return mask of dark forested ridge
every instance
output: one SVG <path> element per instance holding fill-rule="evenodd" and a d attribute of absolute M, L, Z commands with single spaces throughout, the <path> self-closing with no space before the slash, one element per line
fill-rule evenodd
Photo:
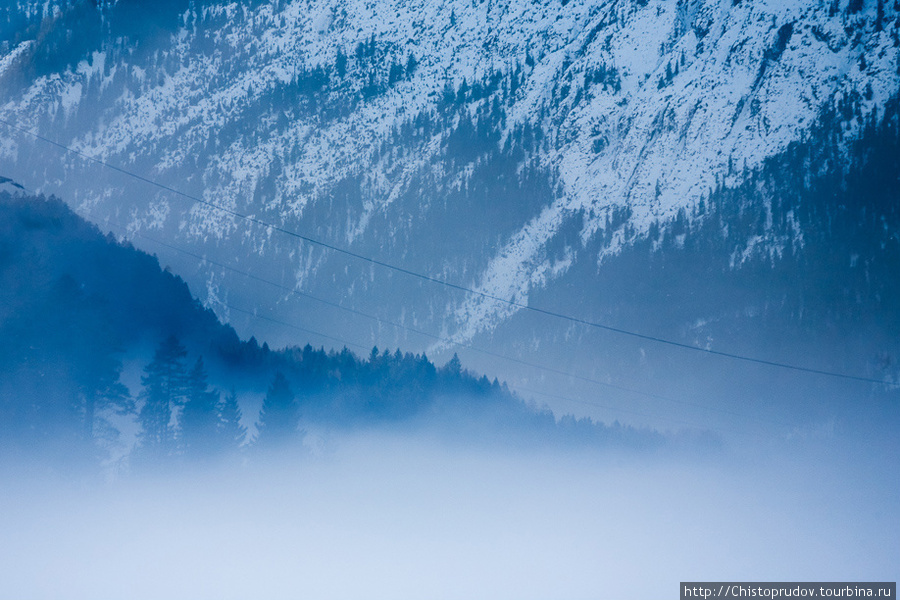
<path fill-rule="evenodd" d="M 530 409 L 501 383 L 466 371 L 456 357 L 439 367 L 424 355 L 373 348 L 368 357 L 306 345 L 275 351 L 253 339 L 244 341 L 193 298 L 184 281 L 160 267 L 156 259 L 112 238 L 77 216 L 60 199 L 0 192 L 0 444 L 14 455 L 39 455 L 64 464 L 97 464 L 106 458 L 123 424 L 138 427 L 130 463 L 139 466 L 203 460 L 301 442 L 305 426 L 345 429 L 403 423 L 426 423 L 454 436 L 525 443 L 561 442 L 612 443 L 651 448 L 665 442 L 659 434 L 569 418 L 557 422 L 551 413 Z M 125 361 L 141 365 L 140 384 L 127 387 L 121 379 Z M 242 416 L 241 396 L 264 396 L 259 415 Z"/>

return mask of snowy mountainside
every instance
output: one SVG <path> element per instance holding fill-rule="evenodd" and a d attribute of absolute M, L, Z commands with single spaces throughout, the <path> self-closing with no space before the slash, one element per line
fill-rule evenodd
<path fill-rule="evenodd" d="M 804 138 L 825 109 L 840 109 L 839 138 L 850 142 L 900 89 L 897 5 L 890 2 L 679 0 L 524 2 L 395 0 L 375 3 L 277 0 L 251 3 L 169 2 L 169 18 L 145 32 L 123 24 L 116 11 L 141 11 L 126 0 L 87 10 L 84 3 L 66 2 L 31 40 L 6 34 L 0 79 L 9 82 L 0 102 L 0 118 L 234 211 L 524 304 L 537 289 L 550 289 L 575 263 L 599 264 L 686 210 L 690 214 L 709 190 L 723 182 L 738 184 L 745 174 Z M 89 217 L 131 235 L 163 235 L 212 259 L 239 257 L 240 265 L 308 293 L 346 300 L 350 305 L 464 341 L 491 330 L 517 311 L 507 304 L 455 295 L 355 264 L 211 208 L 138 184 L 20 134 L 5 131 L 0 153 L 11 174 L 31 188 L 60 192 Z M 230 304 L 278 305 L 274 317 L 313 319 L 348 335 L 341 318 L 278 290 L 264 293 L 209 263 L 184 274 L 213 308 L 228 317 Z M 94 46 L 67 41 L 68 14 L 97 31 Z M 373 338 L 381 327 L 367 323 Z"/>

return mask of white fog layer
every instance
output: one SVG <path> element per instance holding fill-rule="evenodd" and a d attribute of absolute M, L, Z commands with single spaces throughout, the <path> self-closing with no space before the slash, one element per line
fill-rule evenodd
<path fill-rule="evenodd" d="M 873 460 L 870 468 L 849 468 L 859 458 L 849 446 L 836 453 L 825 444 L 784 449 L 766 459 L 747 460 L 734 456 L 706 460 L 643 458 L 594 453 L 469 451 L 419 440 L 369 436 L 339 441 L 324 457 L 274 464 L 264 472 L 188 475 L 156 480 L 122 482 L 90 489 L 24 484 L 6 487 L 0 496 L 0 576 L 6 598 L 87 600 L 226 599 L 531 599 L 674 598 L 679 580 L 889 581 L 898 577 L 900 495 L 895 471 Z"/>

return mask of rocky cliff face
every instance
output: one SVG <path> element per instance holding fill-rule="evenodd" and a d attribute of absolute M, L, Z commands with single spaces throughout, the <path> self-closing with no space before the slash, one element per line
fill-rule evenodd
<path fill-rule="evenodd" d="M 152 7 L 124 0 L 108 3 L 21 3 L 7 10 L 2 41 L 0 119 L 203 200 L 197 203 L 109 170 L 4 126 L 0 154 L 8 174 L 31 188 L 62 193 L 82 214 L 166 258 L 219 314 L 278 343 L 297 340 L 297 333 L 258 316 L 313 328 L 350 341 L 435 349 L 448 346 L 416 331 L 483 345 L 501 325 L 526 349 L 532 332 L 514 306 L 436 286 L 283 235 L 259 221 L 521 304 L 568 297 L 581 316 L 604 319 L 612 314 L 595 285 L 610 260 L 638 244 L 669 237 L 677 243 L 685 220 L 702 222 L 712 189 L 741 187 L 770 160 L 805 142 L 830 148 L 817 173 L 800 168 L 798 185 L 841 167 L 867 126 L 877 126 L 900 89 L 900 8 L 890 0 L 802 1 L 678 0 L 508 2 L 395 0 L 385 1 L 166 2 Z M 769 235 L 764 231 L 725 232 L 752 254 L 803 245 L 807 232 L 789 226 Z M 564 356 L 568 332 L 550 353 Z M 769 192 L 757 189 L 764 212 Z"/>

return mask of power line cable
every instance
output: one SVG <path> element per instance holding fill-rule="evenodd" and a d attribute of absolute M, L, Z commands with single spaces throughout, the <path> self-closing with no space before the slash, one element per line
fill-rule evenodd
<path fill-rule="evenodd" d="M 784 426 L 782 423 L 693 402 L 675 399 L 649 392 L 639 390 L 584 376 L 509 356 L 460 342 L 388 320 L 348 307 L 252 274 L 219 262 L 211 260 L 182 248 L 139 233 L 133 235 L 186 255 L 249 278 L 253 280 L 273 286 L 286 292 L 317 301 L 327 305 L 374 321 L 380 324 L 401 329 L 432 339 L 520 365 L 597 385 L 603 387 L 667 402 L 735 416 L 740 418 Z M 227 307 L 250 316 L 310 333 L 344 344 L 352 345 L 365 350 L 369 349 L 360 344 L 350 343 L 338 338 L 272 318 L 266 317 L 223 303 Z M 121 226 L 115 226 L 122 231 Z"/>
<path fill-rule="evenodd" d="M 516 383 L 506 385 L 514 391 L 519 391 L 527 394 L 538 395 L 597 408 L 603 408 L 608 410 L 671 422 L 692 427 L 698 427 L 696 423 L 682 419 L 661 416 L 624 408 L 601 404 L 596 402 L 552 394 L 531 389 Z M 237 307 L 229 304 L 225 304 L 228 308 L 248 315 L 252 317 L 323 337 L 339 343 L 345 347 L 354 346 L 364 351 L 368 349 L 366 346 L 328 335 L 281 320 L 260 315 L 255 312 Z M 763 421 L 749 416 L 695 404 L 690 405 L 717 411 L 752 420 Z M 729 430 L 716 429 L 728 433 L 734 433 L 756 437 L 748 432 Z M 547 370 L 545 366 L 531 365 L 536 368 Z M 623 388 L 617 388 L 635 393 L 642 393 L 636 391 Z M 665 400 L 669 399 L 654 395 L 653 397 Z M 783 425 L 782 423 L 769 422 L 779 425 Z M 471 349 L 481 351 L 475 347 Z"/>
<path fill-rule="evenodd" d="M 893 385 L 890 381 L 812 368 L 707 348 L 628 330 L 507 299 L 389 263 L 299 233 L 181 191 L 61 144 L 34 132 L 0 119 L 1 124 L 89 161 L 171 193 L 220 211 L 226 214 L 326 249 L 406 275 L 520 309 L 564 320 L 589 327 L 655 343 L 735 360 L 812 374 L 882 385 Z"/>
<path fill-rule="evenodd" d="M 377 317 L 318 297 L 213 260 L 185 249 L 137 232 L 128 233 L 126 229 L 119 224 L 107 222 L 107 225 L 122 232 L 124 236 L 139 237 L 179 253 L 233 272 L 259 282 L 268 284 L 290 293 L 302 296 L 377 322 L 381 324 L 403 329 L 429 338 L 528 367 L 633 394 L 673 403 L 731 415 L 739 418 L 764 422 L 784 426 L 784 424 L 723 409 L 675 399 L 598 380 L 512 357 L 460 342 Z M 274 323 L 337 342 L 345 346 L 352 346 L 367 351 L 366 346 L 270 317 L 223 302 L 226 307 L 254 318 Z M 531 390 L 513 382 L 511 386 L 526 392 L 581 404 L 649 417 L 646 413 Z M 693 426 L 697 426 L 688 421 L 664 418 L 669 421 Z"/>
<path fill-rule="evenodd" d="M 695 423 L 686 420 L 650 414 L 644 412 L 606 405 L 586 400 L 580 400 L 569 397 L 537 391 L 515 383 L 511 384 L 507 383 L 507 387 L 514 391 L 523 392 L 527 394 L 538 395 L 597 408 L 602 408 L 620 413 L 630 414 L 694 427 L 700 427 Z M 320 336 L 336 341 L 345 347 L 354 346 L 364 351 L 369 349 L 362 345 L 301 327 L 285 321 L 260 315 L 254 312 L 231 305 L 225 304 L 231 309 L 248 315 L 252 317 Z M 758 436 L 746 431 L 739 431 L 717 428 L 716 431 L 754 437 Z M 718 411 L 745 418 L 755 420 L 761 420 L 728 411 Z M 535 368 L 546 369 L 545 367 L 535 365 Z M 712 408 L 699 405 L 694 405 L 703 408 Z M 478 348 L 472 349 L 480 352 Z"/>
<path fill-rule="evenodd" d="M 505 382 L 508 388 L 515 392 L 537 395 L 596 408 L 601 408 L 627 414 L 635 415 L 679 424 L 708 429 L 690 421 L 657 415 L 570 397 L 534 390 L 517 383 Z M 294 329 L 335 341 L 345 347 L 352 346 L 365 352 L 369 347 L 332 336 L 281 320 L 260 315 L 256 312 L 225 303 L 222 304 L 232 310 L 245 314 L 251 317 Z M 696 404 L 686 403 L 686 404 L 719 412 L 723 412 L 746 419 L 761 421 L 763 420 L 741 414 Z M 617 386 L 612 386 L 617 389 L 673 402 L 679 401 L 651 394 Z M 724 429 L 717 427 L 713 431 L 762 438 L 747 431 Z M 574 376 L 545 366 L 525 363 L 537 369 L 546 370 L 568 376 Z M 519 362 L 524 362 L 513 358 L 493 353 L 474 347 L 469 348 L 475 351 L 489 353 L 503 359 Z M 16 308 L 15 304 L 0 298 L 0 304 L 12 308 Z M 611 385 L 603 382 L 588 380 L 601 385 Z M 179 249 L 160 242 L 160 243 L 176 251 Z M 784 424 L 769 421 L 779 426 Z M 153 239 L 140 236 L 153 241 Z"/>

